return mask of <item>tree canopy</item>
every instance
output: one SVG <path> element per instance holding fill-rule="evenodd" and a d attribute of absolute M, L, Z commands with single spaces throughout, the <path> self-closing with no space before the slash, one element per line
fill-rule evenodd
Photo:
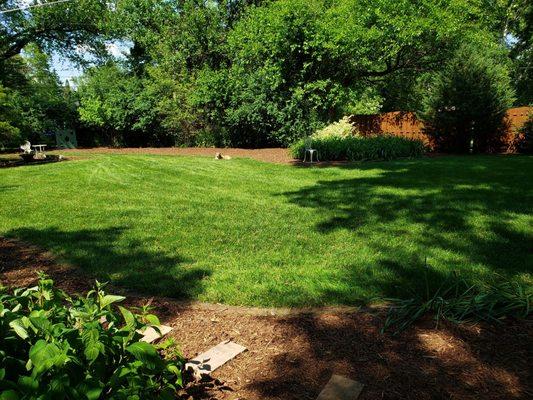
<path fill-rule="evenodd" d="M 77 56 L 76 51 L 81 47 L 86 51 L 92 51 L 102 54 L 103 48 L 102 40 L 107 30 L 106 25 L 111 2 L 100 0 L 83 0 L 69 1 L 46 6 L 46 2 L 42 3 L 34 0 L 28 3 L 22 3 L 17 0 L 2 0 L 2 10 L 14 10 L 0 14 L 0 59 L 4 60 L 17 55 L 29 44 L 34 43 L 47 52 L 55 51 L 64 55 Z"/>
<path fill-rule="evenodd" d="M 0 70 L 4 87 L 20 94 L 28 81 L 29 70 L 17 66 L 26 58 L 25 49 L 33 46 L 45 55 L 59 54 L 83 65 L 85 70 L 73 93 L 76 112 L 69 124 L 84 130 L 88 144 L 145 145 L 226 145 L 252 147 L 289 144 L 319 127 L 346 114 L 420 109 L 435 79 L 462 45 L 470 43 L 482 49 L 497 48 L 504 58 L 490 59 L 511 75 L 518 105 L 532 102 L 531 4 L 525 0 L 235 0 L 182 0 L 171 2 L 159 0 L 77 0 L 0 15 Z M 107 51 L 108 44 L 127 43 L 130 52 L 121 58 L 113 58 Z M 15 0 L 4 0 L 1 9 L 14 8 L 19 3 Z M 23 133 L 28 131 L 15 121 L 13 126 Z"/>

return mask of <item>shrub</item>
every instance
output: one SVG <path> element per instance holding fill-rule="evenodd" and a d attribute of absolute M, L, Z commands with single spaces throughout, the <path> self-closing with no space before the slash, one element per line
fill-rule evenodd
<path fill-rule="evenodd" d="M 400 137 L 384 135 L 379 136 L 365 137 L 350 136 L 346 137 L 333 136 L 323 137 L 311 137 L 308 144 L 313 148 L 317 150 L 319 159 L 323 161 L 331 161 L 342 160 L 355 161 L 378 160 L 389 160 L 402 157 L 416 157 L 422 155 L 424 151 L 424 144 L 420 141 Z M 291 152 L 294 158 L 304 159 L 306 145 L 306 140 L 302 139 L 294 143 L 291 147 Z"/>
<path fill-rule="evenodd" d="M 459 152 L 492 152 L 501 150 L 503 136 L 506 131 L 505 114 L 507 109 L 512 106 L 514 100 L 508 71 L 500 54 L 489 49 L 480 50 L 472 45 L 466 45 L 459 49 L 455 55 L 436 76 L 427 96 L 423 101 L 423 110 L 420 115 L 426 126 L 426 133 L 433 139 L 435 147 L 438 151 Z"/>
<path fill-rule="evenodd" d="M 20 144 L 21 140 L 20 133 L 19 129 L 13 126 L 9 123 L 5 121 L 0 121 L 0 149 L 7 147 L 16 147 Z"/>
<path fill-rule="evenodd" d="M 530 113 L 526 122 L 520 129 L 518 132 L 517 144 L 517 148 L 518 152 L 528 154 L 533 154 L 533 113 Z"/>
<path fill-rule="evenodd" d="M 53 281 L 41 274 L 38 286 L 10 291 L 4 288 L 0 289 L 0 399 L 7 399 L 170 399 L 175 398 L 175 389 L 181 385 L 182 360 L 172 348 L 170 340 L 158 347 L 141 341 L 141 331 L 150 325 L 157 329 L 160 321 L 145 308 L 138 315 L 123 307 L 119 307 L 120 314 L 111 309 L 111 305 L 124 299 L 124 297 L 106 294 L 100 283 L 84 297 L 73 298 L 53 287 Z M 159 352 L 165 347 L 171 354 L 166 360 Z"/>
<path fill-rule="evenodd" d="M 315 138 L 323 138 L 336 137 L 343 138 L 356 135 L 355 128 L 350 122 L 348 117 L 343 117 L 342 119 L 327 126 L 319 130 L 312 135 Z"/>

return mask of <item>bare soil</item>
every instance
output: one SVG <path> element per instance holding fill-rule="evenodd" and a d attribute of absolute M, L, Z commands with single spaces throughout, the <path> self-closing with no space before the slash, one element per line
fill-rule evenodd
<path fill-rule="evenodd" d="M 533 397 L 533 385 L 530 372 L 533 361 L 533 324 L 531 320 L 521 321 L 509 320 L 496 327 L 483 324 L 459 325 L 444 323 L 438 327 L 428 318 L 398 336 L 379 333 L 385 317 L 383 309 L 326 308 L 318 310 L 296 310 L 262 309 L 213 305 L 162 298 L 146 298 L 114 287 L 114 291 L 128 294 L 130 305 L 150 301 L 163 321 L 174 328 L 170 334 L 179 342 L 185 356 L 191 358 L 224 340 L 231 339 L 247 347 L 247 351 L 213 373 L 214 381 L 191 387 L 182 395 L 184 399 L 271 400 L 314 399 L 333 373 L 344 375 L 363 383 L 365 387 L 360 399 L 524 399 Z M 0 238 L 0 284 L 13 286 L 34 284 L 36 271 L 41 270 L 52 276 L 58 286 L 69 292 L 87 291 L 93 281 L 73 267 L 57 263 L 48 252 L 15 240 Z"/>

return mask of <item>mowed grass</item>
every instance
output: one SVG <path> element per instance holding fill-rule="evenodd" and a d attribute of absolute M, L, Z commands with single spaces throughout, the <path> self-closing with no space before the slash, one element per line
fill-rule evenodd
<path fill-rule="evenodd" d="M 64 261 L 78 267 L 80 272 L 145 294 L 241 305 L 280 306 L 304 306 L 334 304 L 364 304 L 381 297 L 396 296 L 409 297 L 412 290 L 424 290 L 426 275 L 430 285 L 437 286 L 455 270 L 472 283 L 511 279 L 530 285 L 533 262 L 533 156 L 471 156 L 428 158 L 324 168 L 308 168 L 271 164 L 245 159 L 222 161 L 199 157 L 123 155 L 92 155 L 83 159 L 53 164 L 0 169 L 0 235 L 24 240 L 47 249 Z"/>

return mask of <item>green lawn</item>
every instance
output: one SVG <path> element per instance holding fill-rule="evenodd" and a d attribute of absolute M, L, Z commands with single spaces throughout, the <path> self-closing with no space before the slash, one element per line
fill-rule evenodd
<path fill-rule="evenodd" d="M 270 164 L 244 159 L 220 161 L 199 157 L 118 155 L 94 155 L 84 159 L 54 164 L 0 169 L 0 235 L 22 239 L 50 250 L 88 275 L 145 293 L 242 305 L 295 306 L 334 304 L 364 304 L 379 296 L 407 296 L 412 288 L 423 288 L 423 268 L 426 257 L 430 266 L 428 278 L 435 285 L 455 270 L 471 281 L 489 281 L 499 276 L 532 284 L 533 254 L 533 156 L 465 156 L 359 164 L 344 167 L 310 168 Z"/>

